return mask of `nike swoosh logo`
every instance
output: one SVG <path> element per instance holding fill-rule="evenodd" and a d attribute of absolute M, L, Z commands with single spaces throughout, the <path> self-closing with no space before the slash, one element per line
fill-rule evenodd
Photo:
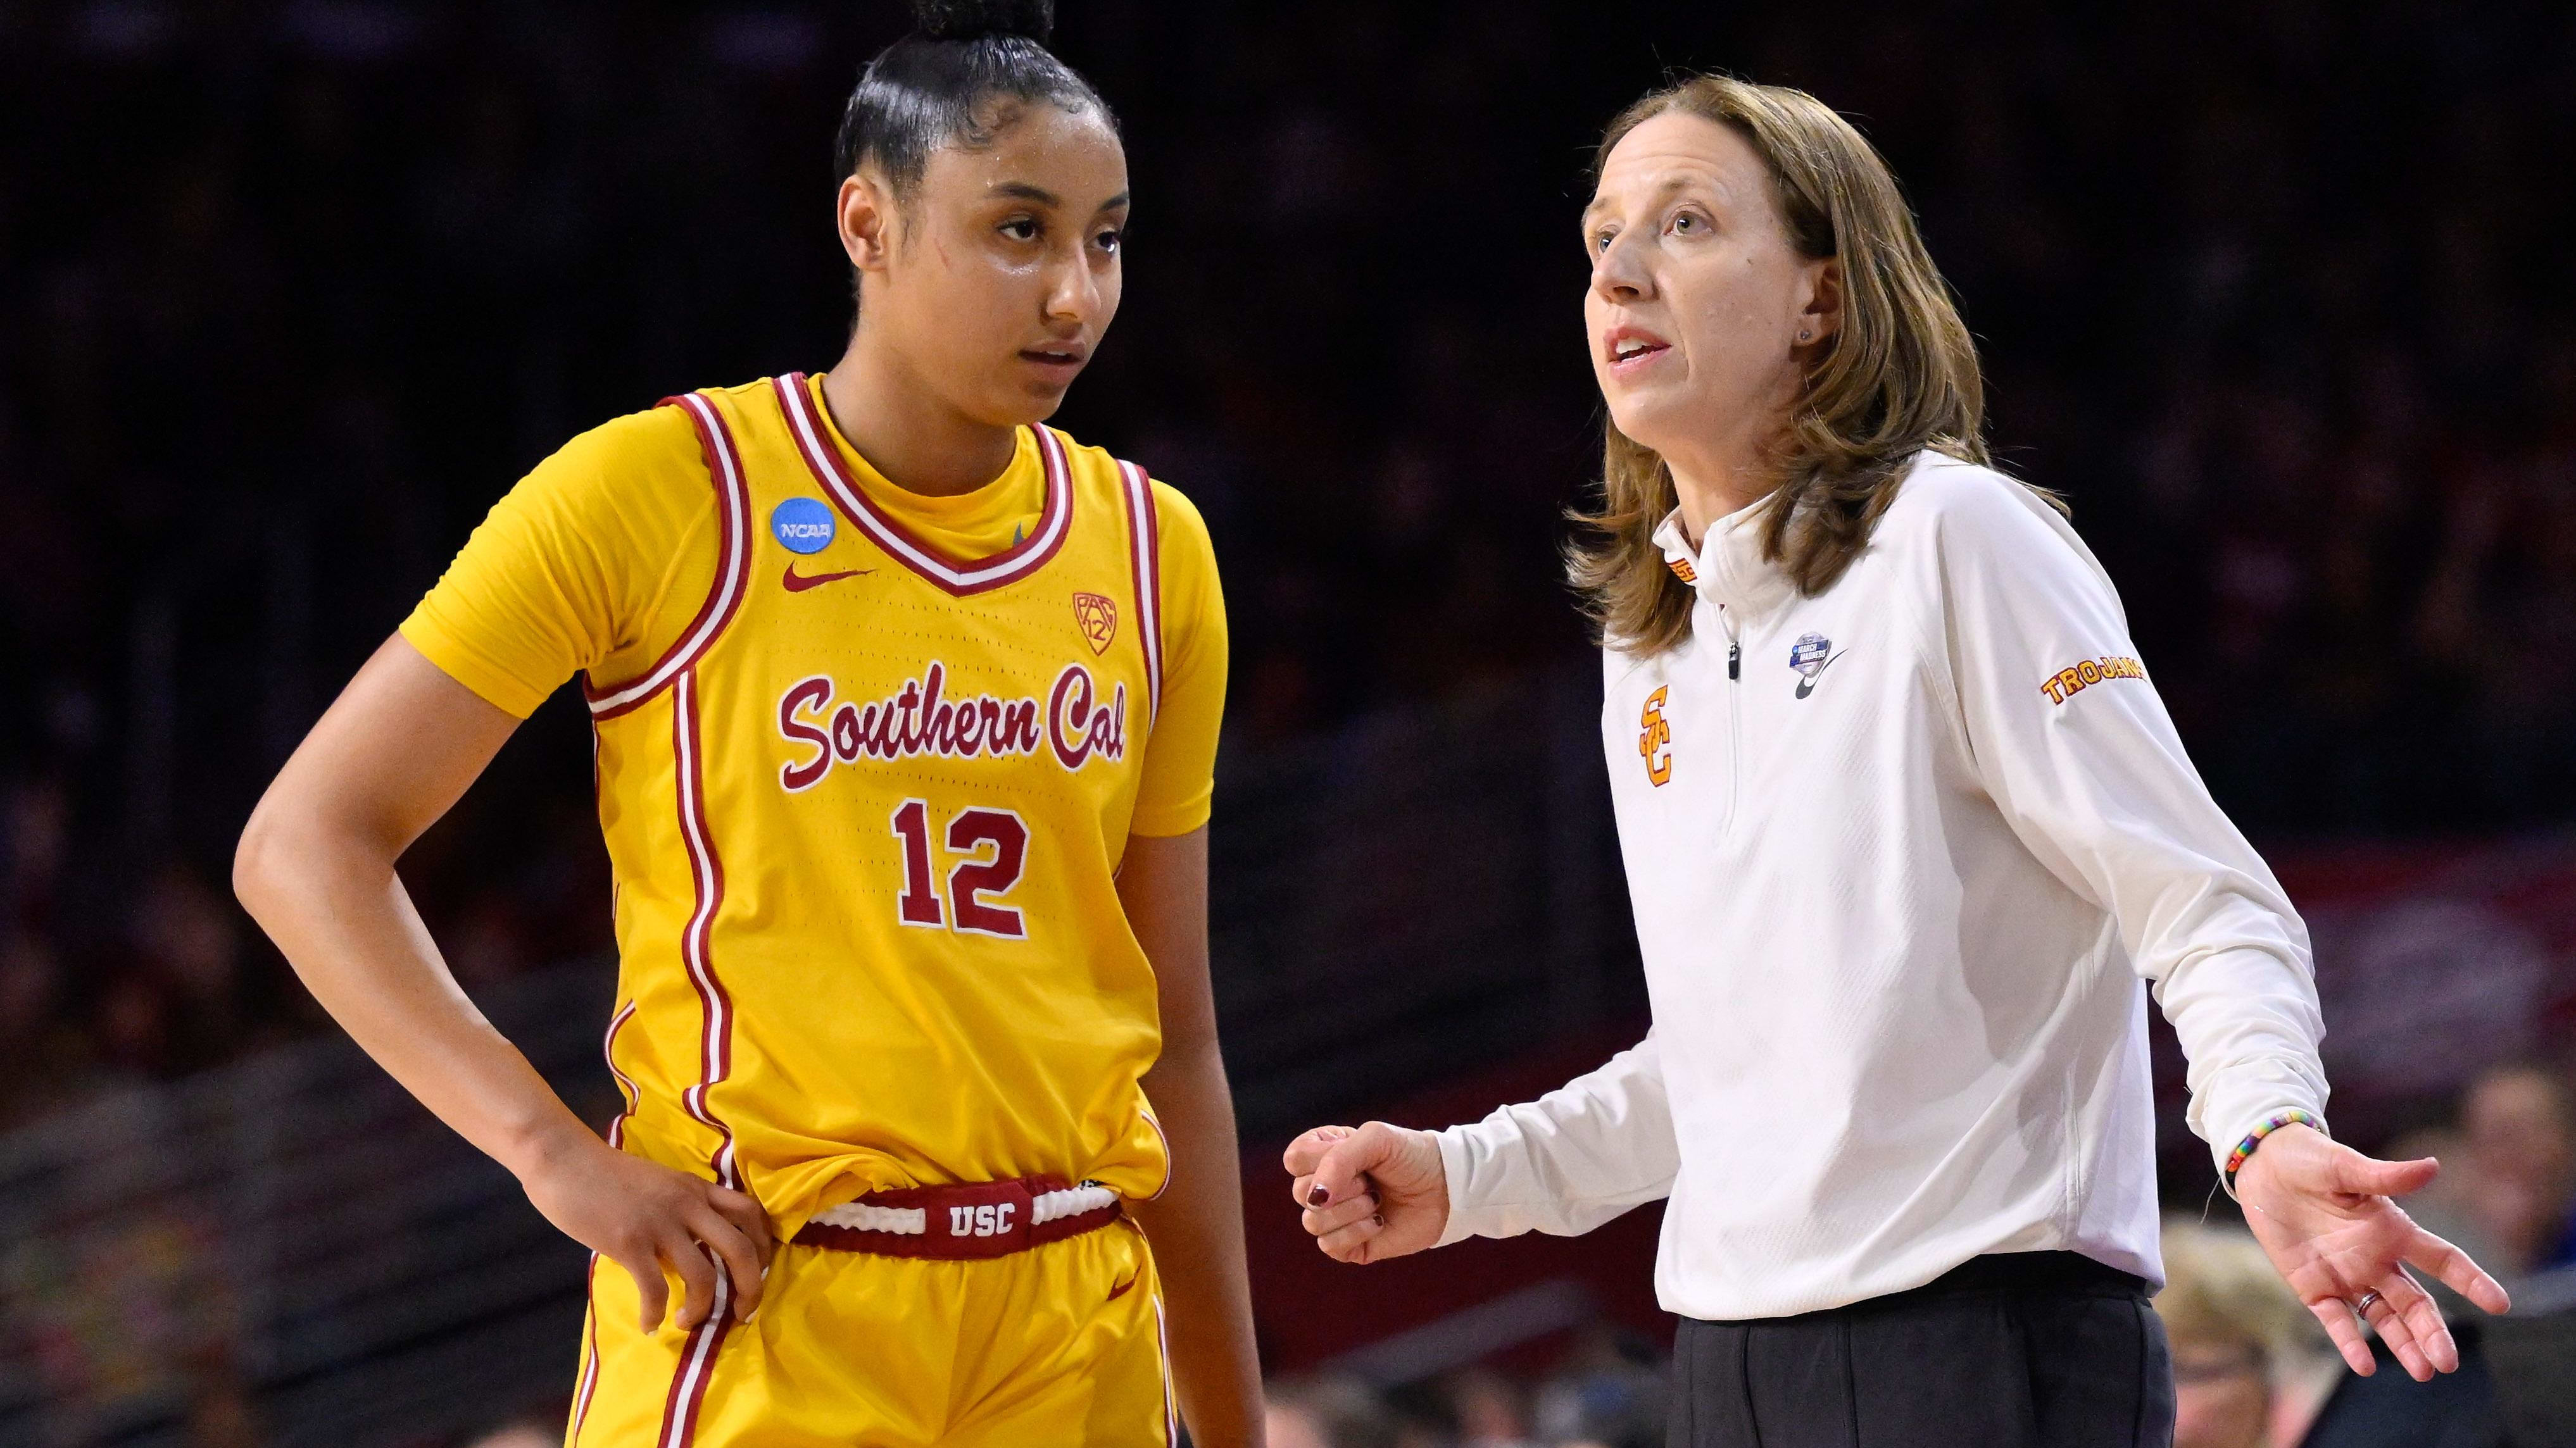
<path fill-rule="evenodd" d="M 873 572 L 873 569 L 857 569 L 812 575 L 799 575 L 791 562 L 786 568 L 782 581 L 786 589 L 791 592 L 801 592 L 829 583 Z"/>
<path fill-rule="evenodd" d="M 1107 1301 L 1115 1301 L 1134 1287 L 1138 1278 L 1132 1277 L 1117 1286 L 1108 1295 Z"/>
<path fill-rule="evenodd" d="M 1809 697 L 1816 681 L 1830 665 L 1849 651 L 1847 649 L 1836 653 L 1819 666 L 1815 676 L 1802 678 L 1795 692 L 1795 698 L 1802 700 Z"/>

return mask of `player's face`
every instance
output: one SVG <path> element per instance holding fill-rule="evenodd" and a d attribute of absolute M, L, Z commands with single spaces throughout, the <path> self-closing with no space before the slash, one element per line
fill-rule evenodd
<path fill-rule="evenodd" d="M 1099 115 L 1038 103 L 1027 107 L 985 147 L 943 146 L 931 154 L 918 193 L 898 211 L 895 243 L 884 261 L 884 285 L 867 291 L 860 327 L 879 328 L 924 385 L 964 415 L 995 426 L 1029 425 L 1053 415 L 1105 332 L 1119 305 L 1129 190 L 1123 147 Z"/>
<path fill-rule="evenodd" d="M 1805 382 L 1800 354 L 1822 343 L 1834 320 L 1829 307 L 1831 263 L 1803 258 L 1788 236 L 1765 163 L 1735 129 L 1694 115 L 1667 111 L 1632 128 L 1611 151 L 1582 224 L 1592 270 L 1585 305 L 1593 369 L 1613 420 L 1625 435 L 1671 459 L 1707 450 L 1711 439 L 1778 425 L 1795 405 Z"/>

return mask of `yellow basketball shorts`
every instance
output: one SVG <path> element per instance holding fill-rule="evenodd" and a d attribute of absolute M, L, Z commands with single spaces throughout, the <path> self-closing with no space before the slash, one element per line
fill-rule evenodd
<path fill-rule="evenodd" d="M 750 1323 L 729 1322 L 729 1301 L 710 1323 L 690 1332 L 666 1322 L 649 1336 L 638 1329 L 639 1300 L 630 1276 L 614 1262 L 593 1258 L 583 1363 L 567 1438 L 568 1448 L 1032 1448 L 1037 1445 L 1169 1448 L 1176 1436 L 1158 1281 L 1142 1230 L 1123 1218 L 1097 1230 L 1002 1257 L 966 1261 L 909 1259 L 796 1243 L 781 1244 L 769 1268 L 763 1303 Z"/>

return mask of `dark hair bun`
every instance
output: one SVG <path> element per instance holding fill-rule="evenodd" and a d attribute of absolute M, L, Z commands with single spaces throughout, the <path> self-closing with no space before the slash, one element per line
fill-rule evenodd
<path fill-rule="evenodd" d="M 912 0 L 918 32 L 929 39 L 962 41 L 1002 35 L 1022 36 L 1044 45 L 1052 31 L 1053 0 Z"/>

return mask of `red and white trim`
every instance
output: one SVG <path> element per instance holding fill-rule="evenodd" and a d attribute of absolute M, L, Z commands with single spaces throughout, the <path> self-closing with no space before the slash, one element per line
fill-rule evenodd
<path fill-rule="evenodd" d="M 1161 1143 L 1166 1160 L 1166 1175 L 1151 1196 L 1144 1200 L 1150 1201 L 1159 1200 L 1168 1190 L 1173 1177 L 1174 1161 L 1166 1133 L 1153 1113 L 1148 1111 L 1141 1114 L 1153 1130 Z"/>
<path fill-rule="evenodd" d="M 1164 1442 L 1167 1448 L 1176 1448 L 1180 1441 L 1180 1427 L 1176 1395 L 1173 1388 L 1167 1319 L 1163 1300 L 1158 1290 L 1153 1296 L 1163 1392 L 1166 1435 Z"/>
<path fill-rule="evenodd" d="M 597 1337 L 597 1308 L 595 1294 L 599 1253 L 593 1252 L 590 1257 L 586 1280 L 585 1346 L 583 1363 L 565 1448 L 578 1448 L 580 1434 L 597 1387 L 600 1365 Z"/>
<path fill-rule="evenodd" d="M 708 1319 L 690 1332 L 685 1341 L 666 1401 L 664 1417 L 655 1442 L 657 1448 L 690 1448 L 719 1350 L 732 1325 L 730 1275 L 721 1262 L 716 1262 L 714 1306 Z"/>
<path fill-rule="evenodd" d="M 613 689 L 599 690 L 585 682 L 585 695 L 594 718 L 606 718 L 629 711 L 659 692 L 693 664 L 718 637 L 738 609 L 747 590 L 751 550 L 750 498 L 744 466 L 738 448 L 721 416 L 704 395 L 693 393 L 663 401 L 686 409 L 696 429 L 718 495 L 721 538 L 719 565 L 713 587 L 695 619 L 659 661 L 641 677 Z"/>
<path fill-rule="evenodd" d="M 1149 726 L 1158 713 L 1164 675 L 1162 608 L 1160 589 L 1159 520 L 1148 475 L 1142 467 L 1122 460 L 1118 464 L 1128 513 L 1134 590 L 1140 617 L 1138 630 L 1147 669 Z"/>
<path fill-rule="evenodd" d="M 967 596 L 995 589 L 1029 575 L 1052 558 L 1069 535 L 1073 500 L 1069 462 L 1062 441 L 1043 425 L 1032 427 L 1044 467 L 1046 498 L 1037 527 L 1024 539 L 1001 552 L 979 560 L 959 560 L 910 533 L 867 495 L 834 445 L 802 373 L 771 378 L 801 456 L 841 513 L 885 553 L 952 595 Z"/>
<path fill-rule="evenodd" d="M 617 1066 L 614 1056 L 614 1043 L 620 1030 L 636 1014 L 637 1002 L 629 1001 L 613 1017 L 607 1028 L 603 1042 L 603 1055 L 608 1069 L 621 1092 L 622 1110 L 610 1124 L 606 1134 L 607 1143 L 613 1148 L 622 1147 L 623 1126 L 640 1104 L 640 1090 Z"/>
<path fill-rule="evenodd" d="M 707 1091 L 730 1076 L 732 1005 L 712 967 L 712 923 L 723 898 L 724 878 L 720 859 L 714 849 L 705 804 L 696 673 L 683 669 L 674 680 L 674 747 L 680 824 L 690 862 L 697 904 L 681 936 L 683 962 L 702 1005 L 701 1080 L 682 1094 L 689 1115 L 716 1131 L 721 1140 L 709 1160 L 721 1185 L 740 1190 L 732 1132 L 708 1107 Z M 668 1395 L 655 1448 L 686 1448 L 692 1443 L 717 1354 L 731 1326 L 732 1289 L 728 1270 L 716 1263 L 714 1303 L 709 1317 L 686 1337 Z"/>
<path fill-rule="evenodd" d="M 709 1159 L 721 1186 L 740 1190 L 732 1132 L 707 1105 L 707 1092 L 730 1075 L 732 1010 L 729 998 L 714 970 L 711 946 L 712 924 L 724 894 L 723 867 L 713 847 L 705 803 L 696 675 L 693 670 L 681 672 L 675 683 L 674 742 L 679 817 L 695 887 L 696 907 L 681 936 L 683 963 L 701 1001 L 703 1023 L 700 1080 L 681 1094 L 688 1114 L 720 1134 L 720 1143 Z"/>
<path fill-rule="evenodd" d="M 577 1448 L 582 1428 L 597 1388 L 600 1366 L 597 1332 L 596 1280 L 600 1257 L 595 1251 L 590 1258 L 586 1278 L 585 1351 L 566 1448 Z M 621 1111 L 608 1127 L 605 1140 L 613 1149 L 622 1147 L 624 1125 L 640 1103 L 640 1090 L 616 1064 L 613 1047 L 620 1031 L 636 1015 L 637 1003 L 630 1000 L 613 1015 L 603 1037 L 603 1058 L 621 1093 Z"/>

